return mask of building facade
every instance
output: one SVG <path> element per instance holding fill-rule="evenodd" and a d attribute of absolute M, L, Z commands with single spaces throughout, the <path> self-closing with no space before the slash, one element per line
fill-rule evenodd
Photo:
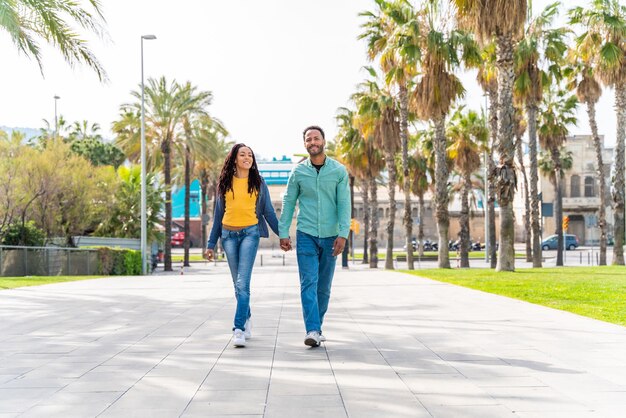
<path fill-rule="evenodd" d="M 598 245 L 600 236 L 597 224 L 600 201 L 596 154 L 592 135 L 575 135 L 567 138 L 564 145 L 565 151 L 572 151 L 573 161 L 572 168 L 564 173 L 563 186 L 563 215 L 569 217 L 569 228 L 567 233 L 576 235 L 582 245 Z M 613 161 L 613 149 L 603 147 L 603 169 L 605 185 L 607 233 L 612 235 L 613 223 L 613 212 L 611 207 L 610 184 L 610 171 Z M 540 175 L 540 189 L 544 208 L 553 203 L 555 196 L 554 188 L 548 177 Z M 542 216 L 544 237 L 555 233 L 556 227 L 554 217 L 547 211 Z M 605 138 L 601 137 L 603 144 Z"/>

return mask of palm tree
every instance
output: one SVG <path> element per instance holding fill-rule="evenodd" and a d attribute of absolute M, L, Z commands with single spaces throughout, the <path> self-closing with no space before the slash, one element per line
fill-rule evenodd
<path fill-rule="evenodd" d="M 94 138 L 98 140 L 102 140 L 102 135 L 100 134 L 101 126 L 97 123 L 91 123 L 85 119 L 81 121 L 76 121 L 70 126 L 69 131 L 69 136 L 71 140 L 84 140 L 88 138 Z"/>
<path fill-rule="evenodd" d="M 367 177 L 367 169 L 366 156 L 363 155 L 364 148 L 362 143 L 364 141 L 354 123 L 355 111 L 344 107 L 337 109 L 336 119 L 339 130 L 335 139 L 336 146 L 335 151 L 335 157 L 345 165 L 348 171 L 350 177 L 351 197 L 351 217 L 355 219 L 354 196 L 354 185 L 356 181 L 363 182 Z M 354 234 L 351 229 L 349 239 L 351 248 L 354 248 Z M 367 260 L 367 244 L 364 247 L 364 260 Z"/>
<path fill-rule="evenodd" d="M 614 219 L 614 235 L 613 264 L 621 265 L 625 264 L 623 249 L 625 228 L 625 181 L 624 177 L 625 161 L 624 157 L 625 149 L 626 125 L 626 6 L 619 0 L 594 0 L 589 8 L 578 7 L 570 10 L 570 21 L 574 24 L 581 24 L 586 31 L 577 38 L 580 45 L 592 51 L 598 51 L 594 55 L 592 65 L 595 69 L 595 73 L 605 86 L 613 88 L 615 92 L 615 107 L 617 114 L 617 124 L 616 143 L 612 184 Z"/>
<path fill-rule="evenodd" d="M 95 71 L 101 81 L 108 79 L 105 70 L 80 35 L 73 30 L 72 26 L 77 25 L 99 36 L 104 35 L 103 25 L 104 21 L 99 0 L 88 0 L 92 11 L 79 6 L 75 0 L 51 0 L 43 1 L 21 0 L 0 0 L 0 28 L 6 31 L 19 51 L 30 57 L 34 57 L 43 73 L 42 57 L 38 40 L 42 40 L 55 46 L 62 54 L 65 60 L 72 66 L 78 63 L 84 63 Z"/>
<path fill-rule="evenodd" d="M 558 237 L 557 266 L 563 266 L 563 259 L 562 202 L 562 177 L 563 169 L 561 159 L 561 148 L 565 141 L 568 133 L 568 126 L 576 123 L 575 112 L 578 103 L 575 95 L 569 95 L 565 90 L 560 90 L 556 91 L 552 90 L 544 99 L 541 109 L 539 132 L 539 141 L 542 148 L 550 152 L 554 174 L 555 197 L 554 208 L 556 227 L 556 233 Z"/>
<path fill-rule="evenodd" d="M 527 116 L 529 143 L 530 176 L 531 216 L 532 242 L 532 256 L 533 268 L 542 266 L 538 192 L 537 159 L 537 111 L 545 90 L 553 78 L 559 78 L 564 54 L 567 49 L 565 39 L 568 29 L 551 27 L 560 7 L 560 1 L 550 4 L 533 20 L 529 24 L 515 51 L 515 67 L 516 77 L 514 87 L 514 93 L 517 99 L 524 103 Z M 544 62 L 547 70 L 542 69 Z"/>
<path fill-rule="evenodd" d="M 469 214 L 470 216 L 469 196 L 473 188 L 471 176 L 481 165 L 480 156 L 480 151 L 488 140 L 488 130 L 485 124 L 485 120 L 479 116 L 477 112 L 473 111 L 464 112 L 462 107 L 453 114 L 446 134 L 452 142 L 449 148 L 449 154 L 462 178 L 461 202 L 462 206 L 460 217 L 460 237 L 461 241 L 460 256 L 460 267 L 469 267 L 470 233 Z"/>
<path fill-rule="evenodd" d="M 358 92 L 354 94 L 352 98 L 356 105 L 358 116 L 357 128 L 365 140 L 374 141 L 377 146 L 383 149 L 384 159 L 388 174 L 389 216 L 386 229 L 387 235 L 387 241 L 385 269 L 393 269 L 393 255 L 394 229 L 396 206 L 395 196 L 396 180 L 396 171 L 395 158 L 399 145 L 399 135 L 398 112 L 395 102 L 389 91 L 379 86 L 376 80 L 376 72 L 371 68 L 367 68 L 373 79 L 367 80 L 359 85 Z M 374 193 L 375 189 L 370 183 L 370 192 Z M 373 225 L 378 220 L 372 218 Z M 371 240 L 377 238 L 370 235 Z"/>
<path fill-rule="evenodd" d="M 385 81 L 398 87 L 398 92 L 402 177 L 403 190 L 405 199 L 403 223 L 405 230 L 408 269 L 414 269 L 413 253 L 411 244 L 412 230 L 411 203 L 411 178 L 409 174 L 408 129 L 409 107 L 409 85 L 416 72 L 416 65 L 420 57 L 419 38 L 419 27 L 415 10 L 409 2 L 402 0 L 389 1 L 381 0 L 376 0 L 378 8 L 377 14 L 366 12 L 360 13 L 369 19 L 363 26 L 365 31 L 359 38 L 367 38 L 368 46 L 368 55 L 371 61 L 379 57 L 382 70 L 386 74 Z M 385 264 L 392 268 L 389 258 Z"/>
<path fill-rule="evenodd" d="M 209 91 L 198 91 L 197 87 L 193 86 L 188 82 L 182 86 L 183 92 L 202 104 L 184 114 L 181 120 L 182 130 L 181 140 L 178 143 L 178 155 L 182 156 L 184 171 L 184 188 L 185 192 L 184 201 L 184 240 L 183 245 L 184 253 L 183 266 L 189 266 L 189 252 L 191 240 L 190 227 L 190 209 L 191 199 L 190 195 L 191 181 L 191 175 L 195 162 L 195 156 L 197 151 L 205 145 L 206 138 L 198 134 L 198 129 L 199 119 L 203 117 L 209 117 L 205 110 L 211 103 L 213 94 Z"/>
<path fill-rule="evenodd" d="M 500 208 L 500 234 L 497 271 L 514 271 L 515 265 L 514 241 L 515 237 L 513 203 L 515 191 L 516 177 L 514 162 L 514 128 L 513 85 L 515 76 L 514 71 L 514 49 L 516 41 L 522 36 L 527 12 L 527 0 L 453 0 L 457 7 L 459 23 L 474 32 L 481 43 L 487 44 L 495 40 L 496 48 L 496 63 L 498 82 L 498 144 L 499 162 L 496 168 L 498 201 Z"/>
<path fill-rule="evenodd" d="M 207 105 L 208 92 L 199 92 L 193 95 L 186 87 L 179 84 L 175 81 L 168 83 L 164 76 L 159 79 L 149 79 L 145 90 L 146 143 L 150 143 L 152 147 L 158 146 L 162 158 L 163 182 L 165 189 L 165 248 L 164 271 L 172 271 L 171 257 L 172 213 L 171 189 L 172 181 L 172 155 L 178 142 L 178 136 L 181 122 L 185 115 L 191 113 L 201 114 Z M 141 91 L 131 91 L 132 96 L 138 101 L 131 104 L 122 105 L 122 119 L 114 124 L 114 129 L 118 130 L 120 137 L 118 143 L 122 149 L 127 146 L 131 151 L 137 148 L 137 143 L 130 142 L 137 139 L 136 118 L 130 115 L 137 115 L 141 108 Z M 131 125 L 123 125 L 126 121 Z"/>
<path fill-rule="evenodd" d="M 461 64 L 461 60 L 475 67 L 481 60 L 478 50 L 471 37 L 461 31 L 448 29 L 444 19 L 439 15 L 433 3 L 429 8 L 425 10 L 421 20 L 422 38 L 422 73 L 411 96 L 412 107 L 419 119 L 432 121 L 435 129 L 434 147 L 435 161 L 436 215 L 439 239 L 438 267 L 443 268 L 450 268 L 448 249 L 448 236 L 449 222 L 447 189 L 448 175 L 446 160 L 446 146 L 445 119 L 454 101 L 465 93 L 461 82 L 454 72 Z"/>
<path fill-rule="evenodd" d="M 195 156 L 195 163 L 193 167 L 193 176 L 199 179 L 201 192 L 201 217 L 202 221 L 201 232 L 201 240 L 203 246 L 208 241 L 207 229 L 208 211 L 207 202 L 211 197 L 215 203 L 215 193 L 222 164 L 228 152 L 233 144 L 225 140 L 229 133 L 224 126 L 218 119 L 206 115 L 199 118 L 196 125 L 195 135 L 204 139 Z"/>
<path fill-rule="evenodd" d="M 522 175 L 522 185 L 524 193 L 524 206 L 525 210 L 524 219 L 525 238 L 526 250 L 526 262 L 533 262 L 532 230 L 531 223 L 531 206 L 529 192 L 529 186 L 528 177 L 525 169 L 522 145 L 523 145 L 523 136 L 527 128 L 527 124 L 524 119 L 522 109 L 516 107 L 515 122 L 515 131 L 516 139 L 515 143 L 516 151 L 516 156 L 519 170 Z"/>
<path fill-rule="evenodd" d="M 481 64 L 478 68 L 477 80 L 488 98 L 488 104 L 485 110 L 488 114 L 489 118 L 489 126 L 490 138 L 488 146 L 485 147 L 486 151 L 487 179 L 487 199 L 488 229 L 485 233 L 486 241 L 490 244 L 484 249 L 489 253 L 490 267 L 495 269 L 497 260 L 496 243 L 496 226 L 495 211 L 496 191 L 494 154 L 497 145 L 498 123 L 498 92 L 495 47 L 495 43 L 492 42 L 484 47 L 481 54 L 483 59 Z"/>
<path fill-rule="evenodd" d="M 570 69 L 570 85 L 571 89 L 575 89 L 578 100 L 586 105 L 596 156 L 596 167 L 598 179 L 600 196 L 600 205 L 598 209 L 598 225 L 600 232 L 600 239 L 599 246 L 600 250 L 599 261 L 599 265 L 606 265 L 607 240 L 606 221 L 606 185 L 604 165 L 602 150 L 604 146 L 603 140 L 599 137 L 595 106 L 602 94 L 602 87 L 593 74 L 593 69 L 588 63 L 590 60 L 589 52 L 578 44 L 576 49 L 570 51 L 571 59 L 575 62 Z"/>

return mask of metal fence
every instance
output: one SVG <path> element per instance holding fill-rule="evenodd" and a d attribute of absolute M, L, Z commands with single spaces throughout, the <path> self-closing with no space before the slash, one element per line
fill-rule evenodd
<path fill-rule="evenodd" d="M 0 246 L 0 276 L 8 277 L 27 276 L 85 275 L 97 275 L 98 263 L 97 249 L 85 249 L 53 247 Z"/>

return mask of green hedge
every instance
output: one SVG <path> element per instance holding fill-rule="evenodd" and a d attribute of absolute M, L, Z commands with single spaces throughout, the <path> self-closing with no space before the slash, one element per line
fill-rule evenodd
<path fill-rule="evenodd" d="M 118 249 L 106 247 L 98 248 L 98 267 L 97 274 L 108 275 L 140 275 L 142 271 L 142 265 L 141 252 L 136 250 L 122 249 Z"/>

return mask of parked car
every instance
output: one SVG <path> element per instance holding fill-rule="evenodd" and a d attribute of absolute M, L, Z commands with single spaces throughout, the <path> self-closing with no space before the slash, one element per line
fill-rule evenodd
<path fill-rule="evenodd" d="M 171 242 L 171 246 L 174 247 L 182 247 L 184 243 L 185 235 L 186 234 L 182 231 L 178 232 L 176 232 L 172 235 Z"/>
<path fill-rule="evenodd" d="M 543 250 L 556 250 L 558 243 L 558 239 L 557 235 L 551 235 L 544 239 L 541 244 Z M 572 250 L 578 247 L 579 243 L 578 239 L 576 235 L 568 234 L 564 234 L 565 244 L 565 248 L 568 250 Z"/>

